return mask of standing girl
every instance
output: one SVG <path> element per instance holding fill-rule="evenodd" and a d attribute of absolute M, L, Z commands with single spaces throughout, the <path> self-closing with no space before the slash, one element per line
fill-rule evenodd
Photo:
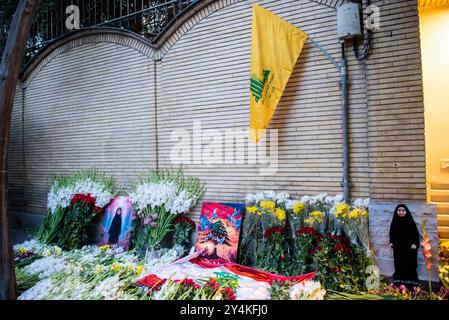
<path fill-rule="evenodd" d="M 419 285 L 417 270 L 417 249 L 419 245 L 419 232 L 412 216 L 406 205 L 400 204 L 395 209 L 389 232 L 390 240 L 390 245 L 393 249 L 395 271 L 393 275 L 393 281 L 396 286 L 404 285 L 410 290 Z"/>

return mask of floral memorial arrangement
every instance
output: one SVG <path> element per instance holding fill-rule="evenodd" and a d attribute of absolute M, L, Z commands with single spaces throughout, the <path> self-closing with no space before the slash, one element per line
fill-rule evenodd
<path fill-rule="evenodd" d="M 177 216 L 188 213 L 205 191 L 204 185 L 200 182 L 198 178 L 184 176 L 182 169 L 176 171 L 172 170 L 152 170 L 139 176 L 133 181 L 129 196 L 136 212 L 136 215 L 133 226 L 133 234 L 134 240 L 133 245 L 140 253 L 146 250 L 155 251 L 161 247 L 161 243 L 169 232 L 172 230 L 174 220 Z"/>
<path fill-rule="evenodd" d="M 352 205 L 344 203 L 341 196 L 334 197 L 323 194 L 314 197 L 306 196 L 298 200 L 292 200 L 288 194 L 268 191 L 257 194 L 250 194 L 246 195 L 247 213 L 244 219 L 240 262 L 245 265 L 250 265 L 256 268 L 279 274 L 294 275 L 317 271 L 315 278 L 327 288 L 349 292 L 358 292 L 363 290 L 367 276 L 365 269 L 369 266 L 374 264 L 369 244 L 368 225 L 368 200 L 360 199 L 355 200 Z"/>
<path fill-rule="evenodd" d="M 198 226 L 186 216 L 204 192 L 205 187 L 197 178 L 184 176 L 182 170 L 152 170 L 138 177 L 133 183 L 127 200 L 134 210 L 125 210 L 122 204 L 111 205 L 117 190 L 115 181 L 94 169 L 81 171 L 70 177 L 54 178 L 48 197 L 48 214 L 35 239 L 14 246 L 14 259 L 19 299 L 87 299 L 198 300 L 271 299 L 275 300 L 372 299 L 399 299 L 403 300 L 448 299 L 449 245 L 441 243 L 439 277 L 444 285 L 438 294 L 430 294 L 417 288 L 412 291 L 387 285 L 382 279 L 377 287 L 368 286 L 368 277 L 376 272 L 368 236 L 368 199 L 357 199 L 349 204 L 344 202 L 341 196 L 329 196 L 325 194 L 293 200 L 287 193 L 270 191 L 246 195 L 246 213 L 242 219 L 243 204 L 204 203 L 207 209 L 200 219 L 197 243 L 192 245 L 192 237 Z M 101 246 L 86 245 L 86 227 L 96 215 L 103 213 L 106 207 L 112 207 L 110 216 L 103 225 L 108 234 Z M 131 250 L 127 252 L 119 240 L 122 233 L 128 238 L 124 222 L 128 218 L 132 221 Z M 424 228 L 421 252 L 430 266 L 431 248 Z M 173 235 L 171 248 L 161 248 L 171 230 Z M 121 222 L 112 228 L 118 216 Z M 236 251 L 240 234 L 240 252 Z M 239 265 L 234 262 L 237 252 Z"/>
<path fill-rule="evenodd" d="M 53 177 L 47 203 L 48 213 L 37 235 L 37 239 L 46 244 L 54 243 L 64 249 L 69 250 L 81 247 L 85 239 L 85 229 L 95 216 L 102 212 L 105 206 L 114 198 L 117 187 L 114 178 L 107 176 L 94 169 L 81 170 L 72 176 Z"/>

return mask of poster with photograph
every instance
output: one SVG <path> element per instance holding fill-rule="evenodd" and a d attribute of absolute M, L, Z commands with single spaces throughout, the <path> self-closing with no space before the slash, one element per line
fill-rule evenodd
<path fill-rule="evenodd" d="M 244 204 L 223 203 L 203 202 L 202 209 L 198 229 L 197 241 L 195 247 L 197 251 L 202 252 L 201 257 L 218 262 L 224 262 L 228 261 L 235 262 L 237 257 L 237 252 L 241 226 L 242 215 L 244 208 Z"/>
<path fill-rule="evenodd" d="M 133 214 L 133 208 L 129 197 L 125 196 L 116 196 L 111 202 L 106 209 L 101 230 L 101 241 L 100 245 L 110 244 L 109 245 L 115 244 L 120 246 L 127 250 L 129 246 L 131 229 L 131 218 Z"/>

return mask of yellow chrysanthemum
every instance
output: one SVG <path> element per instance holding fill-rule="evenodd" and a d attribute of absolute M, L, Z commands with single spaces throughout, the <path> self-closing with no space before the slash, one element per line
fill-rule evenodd
<path fill-rule="evenodd" d="M 250 206 L 252 207 L 247 207 L 247 212 L 250 214 L 258 214 L 259 212 L 258 208 L 255 206 Z"/>
<path fill-rule="evenodd" d="M 293 206 L 293 213 L 298 214 L 302 213 L 304 209 L 304 203 L 300 202 L 296 202 Z"/>
<path fill-rule="evenodd" d="M 334 213 L 335 217 L 341 217 L 346 218 L 348 213 L 350 209 L 350 207 L 348 204 L 344 203 L 339 203 L 338 205 L 337 203 L 336 209 Z"/>
<path fill-rule="evenodd" d="M 349 212 L 348 217 L 350 219 L 356 220 L 361 218 L 367 216 L 367 211 L 359 208 L 355 208 Z"/>
<path fill-rule="evenodd" d="M 314 226 L 312 225 L 316 222 L 315 221 L 312 217 L 310 217 L 304 220 L 305 224 L 307 224 L 309 226 Z"/>
<path fill-rule="evenodd" d="M 285 210 L 284 210 L 280 208 L 276 208 L 275 212 L 276 216 L 280 221 L 281 219 L 281 221 L 286 219 L 286 214 Z"/>
<path fill-rule="evenodd" d="M 141 274 L 143 273 L 145 269 L 144 265 L 138 265 L 135 270 L 137 274 Z"/>
<path fill-rule="evenodd" d="M 109 245 L 104 245 L 100 247 L 100 250 L 102 251 L 106 251 L 111 247 Z"/>
<path fill-rule="evenodd" d="M 271 201 L 267 201 L 263 200 L 259 202 L 261 203 L 259 204 L 261 208 L 272 212 L 275 210 L 275 202 Z"/>
<path fill-rule="evenodd" d="M 315 211 L 310 214 L 312 219 L 317 222 L 320 223 L 322 223 L 323 222 L 323 218 L 324 216 L 322 212 L 318 211 Z"/>
<path fill-rule="evenodd" d="M 17 251 L 20 253 L 25 254 L 27 253 L 27 250 L 22 247 L 19 247 Z"/>
<path fill-rule="evenodd" d="M 441 243 L 440 248 L 447 250 L 449 250 L 449 240 L 447 241 L 445 241 Z M 19 249 L 20 251 L 20 248 Z"/>
<path fill-rule="evenodd" d="M 121 270 L 121 265 L 119 263 L 115 262 L 114 262 L 111 267 L 111 270 L 115 272 L 117 272 Z"/>

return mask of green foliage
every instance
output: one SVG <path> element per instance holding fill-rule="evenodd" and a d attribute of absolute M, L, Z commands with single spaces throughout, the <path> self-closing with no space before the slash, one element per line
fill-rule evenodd
<path fill-rule="evenodd" d="M 62 225 L 58 232 L 58 236 L 57 245 L 65 250 L 70 250 L 76 248 L 80 248 L 85 241 L 85 230 L 88 225 L 92 220 L 96 213 L 93 209 L 93 205 L 89 205 L 83 202 L 79 201 L 72 205 L 67 209 L 67 213 L 64 217 L 64 220 Z"/>
<path fill-rule="evenodd" d="M 183 249 L 183 254 L 187 253 L 191 246 L 192 245 L 191 236 L 193 229 L 191 225 L 189 223 L 185 222 L 181 222 L 174 225 L 173 243 L 175 247 L 175 245 L 179 245 L 184 248 Z"/>
<path fill-rule="evenodd" d="M 354 294 L 347 293 L 330 290 L 328 290 L 327 293 L 326 299 L 329 300 L 396 300 L 399 298 L 392 296 L 385 296 L 366 293 Z"/>
<path fill-rule="evenodd" d="M 280 274 L 284 274 L 287 267 L 289 253 L 289 249 L 286 243 L 286 238 L 284 233 L 275 232 L 263 241 L 263 245 L 259 246 L 257 252 L 256 261 L 256 268 L 270 272 Z"/>
<path fill-rule="evenodd" d="M 290 289 L 294 284 L 293 282 L 287 281 L 277 281 L 277 280 L 272 282 L 269 291 L 271 299 L 272 300 L 290 300 Z"/>
<path fill-rule="evenodd" d="M 67 208 L 58 207 L 53 213 L 49 212 L 44 219 L 43 223 L 36 236 L 36 239 L 45 244 L 49 244 L 54 242 L 57 238 L 63 223 L 64 218 L 66 214 Z"/>
<path fill-rule="evenodd" d="M 16 266 L 15 271 L 16 280 L 17 286 L 17 294 L 19 295 L 25 291 L 32 287 L 39 281 L 39 277 L 36 275 L 25 272 L 22 268 L 22 266 Z"/>
<path fill-rule="evenodd" d="M 325 235 L 317 245 L 320 249 L 315 251 L 313 255 L 312 269 L 317 270 L 316 279 L 327 289 L 356 293 L 366 291 L 365 282 L 367 277 L 366 268 L 374 263 L 371 259 L 367 257 L 364 251 L 360 247 L 353 245 L 339 237 Z"/>

